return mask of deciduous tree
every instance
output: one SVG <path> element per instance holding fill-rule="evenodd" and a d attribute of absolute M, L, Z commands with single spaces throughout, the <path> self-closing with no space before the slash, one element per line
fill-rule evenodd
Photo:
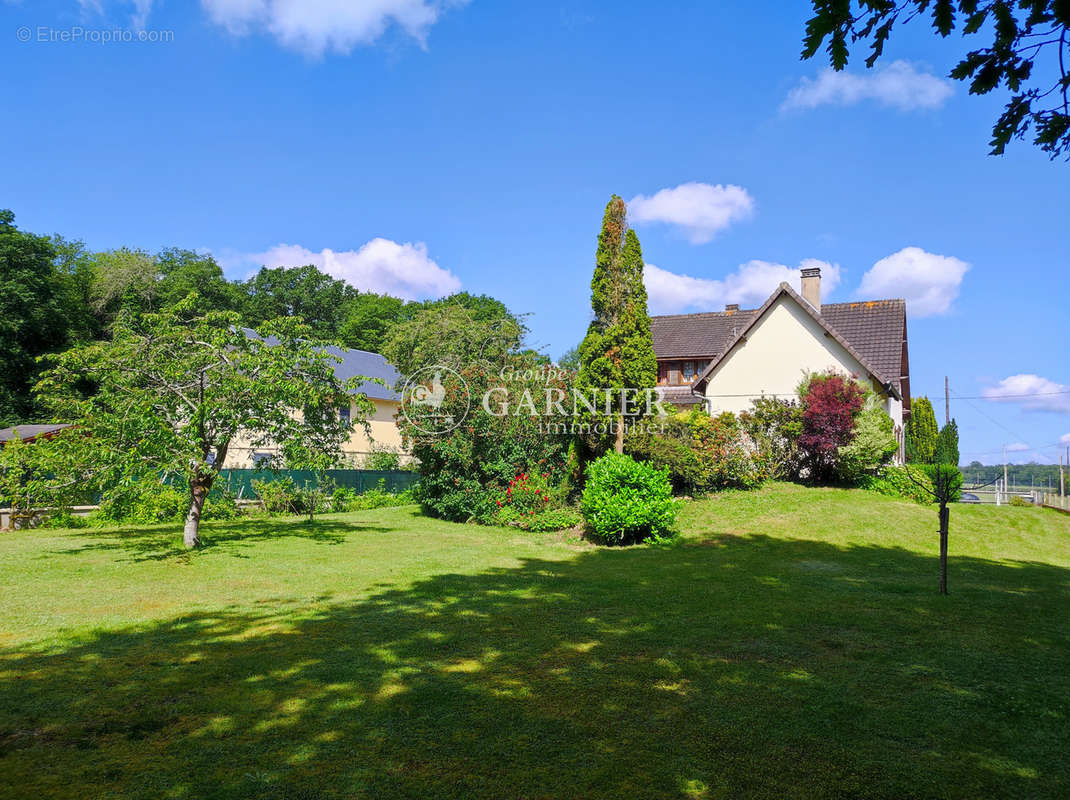
<path fill-rule="evenodd" d="M 0 209 L 0 366 L 0 421 L 19 422 L 34 418 L 35 412 L 31 391 L 37 368 L 35 358 L 62 346 L 67 342 L 68 322 L 63 305 L 63 287 L 54 262 L 56 252 L 49 238 L 21 231 L 15 225 L 13 212 Z"/>
<path fill-rule="evenodd" d="M 865 64 L 870 68 L 880 58 L 895 26 L 928 16 L 936 33 L 945 38 L 958 28 L 964 37 L 987 37 L 990 44 L 969 51 L 951 71 L 950 78 L 969 82 L 970 94 L 984 95 L 1003 86 L 1013 94 L 992 130 L 991 154 L 1001 155 L 1012 138 L 1023 138 L 1033 129 L 1033 142 L 1052 157 L 1070 152 L 1070 5 L 1066 0 L 850 0 L 813 0 L 814 15 L 807 23 L 802 58 L 812 58 L 824 44 L 833 68 L 841 71 L 847 64 L 850 44 L 865 42 L 871 48 Z"/>
<path fill-rule="evenodd" d="M 240 311 L 243 299 L 243 292 L 240 285 L 226 280 L 222 269 L 212 256 L 181 248 L 169 248 L 160 252 L 156 258 L 158 267 L 157 306 L 161 308 L 173 305 L 193 293 L 198 295 L 202 311 Z"/>
<path fill-rule="evenodd" d="M 382 349 L 382 354 L 405 376 L 411 375 L 421 368 L 431 366 L 444 366 L 459 371 L 473 364 L 502 364 L 507 354 L 517 351 L 526 332 L 525 328 L 511 316 L 505 318 L 479 319 L 472 310 L 460 305 L 436 305 L 418 312 L 410 320 L 397 324 Z"/>
<path fill-rule="evenodd" d="M 145 251 L 124 247 L 97 253 L 93 256 L 93 274 L 90 299 L 91 307 L 103 325 L 108 325 L 122 312 L 133 314 L 152 311 L 155 307 L 158 287 L 159 269 L 156 259 Z"/>
<path fill-rule="evenodd" d="M 263 268 L 244 284 L 246 296 L 243 305 L 243 312 L 246 322 L 254 327 L 265 322 L 284 317 L 299 317 L 318 337 L 337 339 L 349 302 L 357 296 L 357 290 L 342 280 L 336 279 L 322 272 L 313 265 L 296 267 Z"/>
<path fill-rule="evenodd" d="M 381 353 L 393 329 L 405 316 L 405 304 L 401 299 L 387 295 L 368 293 L 361 293 L 348 301 L 339 333 L 339 337 L 345 346 L 372 352 Z"/>
<path fill-rule="evenodd" d="M 199 525 L 204 502 L 235 441 L 240 437 L 252 447 L 278 446 L 284 461 L 292 457 L 299 465 L 341 455 L 341 448 L 353 425 L 338 415 L 336 408 L 365 379 L 357 377 L 343 383 L 334 374 L 336 360 L 306 326 L 289 317 L 262 325 L 259 336 L 246 335 L 235 312 L 198 312 L 199 297 L 191 295 L 165 312 L 119 316 L 111 340 L 77 347 L 49 358 L 50 367 L 38 385 L 38 394 L 52 405 L 57 418 L 75 424 L 45 445 L 56 480 L 72 486 L 88 480 L 103 488 L 130 483 L 146 475 L 169 473 L 181 475 L 191 493 L 183 540 L 188 548 L 199 545 Z M 365 420 L 372 407 L 365 395 L 358 395 L 354 422 Z M 88 381 L 95 391 L 83 391 Z"/>

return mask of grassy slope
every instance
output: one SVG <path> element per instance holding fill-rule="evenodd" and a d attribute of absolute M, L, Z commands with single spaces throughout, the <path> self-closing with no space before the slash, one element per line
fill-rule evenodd
<path fill-rule="evenodd" d="M 1070 697 L 1070 517 L 1030 508 L 956 507 L 952 515 L 951 597 L 936 596 L 936 511 L 865 493 L 779 485 L 755 493 L 728 493 L 685 508 L 681 544 L 666 548 L 595 549 L 567 537 L 449 525 L 397 508 L 330 517 L 309 526 L 292 520 L 205 526 L 211 546 L 191 556 L 174 549 L 177 530 L 35 532 L 0 536 L 0 797 L 172 797 L 176 798 L 479 797 L 1070 797 L 1070 770 L 1065 757 Z"/>

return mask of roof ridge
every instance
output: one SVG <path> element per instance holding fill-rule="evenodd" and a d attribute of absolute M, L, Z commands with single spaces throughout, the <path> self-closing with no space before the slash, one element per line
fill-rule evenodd
<path fill-rule="evenodd" d="M 696 387 L 705 380 L 732 351 L 738 342 L 745 337 L 753 326 L 757 324 L 778 298 L 785 294 L 798 304 L 805 311 L 822 327 L 851 355 L 869 372 L 886 384 L 891 385 L 890 380 L 875 369 L 868 359 L 859 352 L 833 324 L 823 316 L 821 312 L 813 306 L 786 282 L 781 282 L 757 312 L 751 321 L 731 339 L 720 355 L 715 358 L 691 384 Z"/>
<path fill-rule="evenodd" d="M 885 299 L 865 300 L 857 300 L 834 303 L 822 303 L 822 308 L 833 306 L 844 306 L 861 305 L 882 303 L 905 304 L 906 300 L 903 298 L 883 298 Z"/>
<path fill-rule="evenodd" d="M 725 310 L 723 311 L 697 312 L 686 314 L 650 315 L 650 320 L 661 319 L 678 319 L 717 316 L 732 316 L 744 313 L 752 313 L 758 309 L 741 309 L 743 308 L 730 311 Z"/>

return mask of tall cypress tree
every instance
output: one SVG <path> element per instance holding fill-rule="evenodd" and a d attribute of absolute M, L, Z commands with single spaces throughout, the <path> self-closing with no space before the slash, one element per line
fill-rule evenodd
<path fill-rule="evenodd" d="M 910 417 L 906 427 L 907 440 L 906 445 L 907 461 L 915 463 L 933 463 L 937 453 L 938 429 L 933 408 L 929 399 L 923 396 L 915 399 L 912 404 Z"/>
<path fill-rule="evenodd" d="M 615 194 L 607 205 L 600 234 L 592 283 L 592 319 L 586 336 L 579 348 L 581 365 L 576 381 L 577 388 L 588 393 L 598 389 L 614 390 L 610 406 L 615 410 L 614 449 L 623 453 L 624 435 L 623 425 L 625 412 L 621 400 L 620 390 L 653 388 L 656 384 L 657 372 L 645 286 L 643 282 L 643 261 L 640 243 L 635 232 L 627 228 L 625 203 Z M 593 446 L 596 451 L 606 450 L 609 442 L 599 441 Z"/>

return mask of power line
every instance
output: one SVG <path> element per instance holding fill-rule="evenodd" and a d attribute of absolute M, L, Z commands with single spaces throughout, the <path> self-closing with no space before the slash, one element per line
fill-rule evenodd
<path fill-rule="evenodd" d="M 1050 396 L 1065 395 L 1070 395 L 1070 390 L 1063 390 L 1064 391 L 1030 393 L 1028 394 L 1008 394 L 992 395 L 970 396 L 962 396 L 952 392 L 957 399 L 969 400 L 974 399 L 993 401 L 999 401 L 1007 399 L 1019 399 Z"/>

